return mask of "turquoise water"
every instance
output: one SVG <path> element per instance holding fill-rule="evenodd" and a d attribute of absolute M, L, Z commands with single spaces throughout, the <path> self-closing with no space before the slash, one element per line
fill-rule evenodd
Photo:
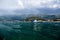
<path fill-rule="evenodd" d="M 0 40 L 60 40 L 60 22 L 36 22 L 38 23 L 30 22 L 8 22 L 4 21 L 6 22 L 0 22 Z"/>

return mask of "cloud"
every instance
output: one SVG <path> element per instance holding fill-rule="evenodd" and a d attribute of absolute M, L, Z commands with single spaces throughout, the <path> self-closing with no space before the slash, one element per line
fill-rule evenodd
<path fill-rule="evenodd" d="M 22 1 L 23 0 L 18 0 L 18 8 L 20 9 L 24 9 L 24 5 Z"/>
<path fill-rule="evenodd" d="M 2 15 L 4 14 L 5 15 L 5 14 L 9 14 L 9 15 L 12 14 L 13 15 L 16 14 L 17 15 L 19 13 L 19 14 L 24 14 L 25 13 L 26 14 L 26 13 L 40 13 L 41 12 L 41 13 L 49 13 L 49 11 L 50 11 L 50 13 L 60 13 L 60 10 L 59 11 L 56 10 L 60 9 L 60 0 L 0 0 L 0 13 Z M 17 12 L 13 12 L 14 11 L 17 10 Z M 52 9 L 48 11 L 48 9 Z M 37 9 L 40 9 L 40 10 L 37 10 Z M 5 10 L 7 10 L 6 12 Z M 2 12 L 1 9 L 2 9 Z M 44 10 L 42 11 L 42 10 Z M 45 8 L 46 8 L 46 9 Z M 8 10 L 9 9 L 9 10 Z M 27 9 L 28 9 L 28 10 Z M 45 10 L 44 9 L 45 9 Z M 54 10 L 53 9 L 54 9 Z M 53 11 L 52 10 L 53 10 Z M 55 11 L 55 12 L 54 12 Z"/>
<path fill-rule="evenodd" d="M 17 7 L 17 0 L 1 0 L 0 5 L 0 9 L 16 9 Z"/>
<path fill-rule="evenodd" d="M 60 8 L 59 4 L 60 6 L 60 0 L 23 0 L 24 4 L 25 7 L 28 8 L 33 8 L 31 7 L 36 8 L 43 8 L 48 7 L 46 8 L 51 8 L 55 9 L 56 8 Z"/>
<path fill-rule="evenodd" d="M 56 9 L 54 8 L 60 8 L 59 4 L 60 6 L 60 0 L 0 0 L 0 9 L 18 9 L 31 8 L 47 8 L 45 7 L 50 8 Z"/>

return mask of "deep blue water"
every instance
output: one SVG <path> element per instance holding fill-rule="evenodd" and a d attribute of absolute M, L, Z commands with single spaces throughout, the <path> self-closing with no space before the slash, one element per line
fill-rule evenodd
<path fill-rule="evenodd" d="M 36 22 L 38 23 L 30 22 L 0 22 L 0 40 L 60 40 L 60 22 Z"/>

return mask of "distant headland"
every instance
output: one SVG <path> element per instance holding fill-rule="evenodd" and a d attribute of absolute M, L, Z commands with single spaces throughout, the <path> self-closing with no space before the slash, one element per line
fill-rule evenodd
<path fill-rule="evenodd" d="M 0 16 L 0 21 L 13 21 L 26 22 L 31 22 L 35 21 L 40 22 L 60 22 L 60 15 L 14 15 L 10 16 Z"/>

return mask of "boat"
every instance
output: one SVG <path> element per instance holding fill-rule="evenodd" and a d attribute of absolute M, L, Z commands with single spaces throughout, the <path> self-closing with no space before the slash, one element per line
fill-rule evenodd
<path fill-rule="evenodd" d="M 36 20 L 35 20 L 32 22 L 40 22 Z"/>

